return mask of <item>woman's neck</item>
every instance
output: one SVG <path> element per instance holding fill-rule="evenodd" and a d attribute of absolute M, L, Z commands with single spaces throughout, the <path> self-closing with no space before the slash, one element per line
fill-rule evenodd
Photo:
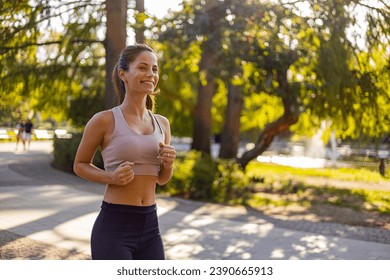
<path fill-rule="evenodd" d="M 131 99 L 126 97 L 122 103 L 121 103 L 120 107 L 123 113 L 126 114 L 130 115 L 135 116 L 140 119 L 144 119 L 147 114 L 146 103 L 146 98 L 133 98 Z"/>

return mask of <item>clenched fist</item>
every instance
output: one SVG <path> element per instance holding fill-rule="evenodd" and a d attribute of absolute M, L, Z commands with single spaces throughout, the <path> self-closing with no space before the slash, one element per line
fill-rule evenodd
<path fill-rule="evenodd" d="M 134 178 L 134 172 L 132 167 L 134 163 L 126 161 L 118 166 L 113 172 L 112 174 L 112 178 L 113 184 L 120 185 L 126 185 L 130 183 Z"/>
<path fill-rule="evenodd" d="M 158 157 L 161 161 L 162 165 L 166 168 L 172 168 L 173 163 L 176 157 L 176 151 L 174 147 L 170 145 L 167 145 L 161 142 L 159 144 L 159 155 Z"/>

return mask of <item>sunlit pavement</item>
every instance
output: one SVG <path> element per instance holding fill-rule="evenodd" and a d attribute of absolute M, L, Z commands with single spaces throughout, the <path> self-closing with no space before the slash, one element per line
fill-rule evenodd
<path fill-rule="evenodd" d="M 365 259 L 390 259 L 390 231 L 358 227 L 345 226 L 333 223 L 318 223 L 303 221 L 281 221 L 249 211 L 242 207 L 236 208 L 179 199 L 159 197 L 157 202 L 161 229 L 168 259 L 293 259 L 345 259 L 350 260 Z M 0 143 L 0 230 L 5 230 L 70 250 L 75 250 L 89 255 L 89 239 L 92 225 L 100 207 L 104 186 L 87 182 L 75 176 L 50 168 L 52 144 L 47 142 L 32 142 L 30 151 L 15 151 L 15 143 Z"/>

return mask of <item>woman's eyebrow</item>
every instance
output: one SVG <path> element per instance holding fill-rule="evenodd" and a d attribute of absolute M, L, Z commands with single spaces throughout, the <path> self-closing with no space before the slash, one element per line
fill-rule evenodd
<path fill-rule="evenodd" d="M 142 64 L 147 66 L 150 65 L 146 62 L 139 62 L 138 65 Z M 155 65 L 151 65 L 154 66 L 159 66 L 157 64 L 153 64 Z"/>

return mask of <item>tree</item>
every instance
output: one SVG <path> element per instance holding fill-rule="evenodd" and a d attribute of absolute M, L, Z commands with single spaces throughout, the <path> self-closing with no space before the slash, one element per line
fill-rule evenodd
<path fill-rule="evenodd" d="M 358 123 L 369 115 L 377 119 L 375 112 L 383 109 L 383 101 L 380 106 L 377 95 L 385 97 L 384 92 L 374 83 L 377 72 L 368 73 L 361 67 L 369 62 L 355 59 L 363 52 L 351 44 L 345 30 L 354 22 L 348 9 L 352 5 L 364 1 L 334 1 L 310 1 L 314 13 L 308 16 L 300 14 L 295 7 L 300 1 L 276 5 L 266 2 L 261 5 L 252 1 L 242 1 L 233 4 L 226 1 L 220 1 L 219 6 L 224 15 L 213 20 L 218 23 L 218 43 L 221 47 L 215 50 L 214 71 L 215 82 L 223 81 L 228 97 L 227 112 L 224 126 L 225 143 L 232 143 L 238 137 L 237 128 L 243 124 L 241 132 L 251 129 L 257 132 L 254 149 L 248 151 L 238 160 L 243 167 L 269 147 L 275 137 L 286 131 L 292 130 L 310 135 L 324 120 L 331 124 L 330 129 L 336 129 L 344 137 L 357 137 L 359 130 L 347 126 L 352 122 Z M 203 11 L 204 6 L 197 6 L 195 2 L 186 1 L 183 12 L 175 15 L 165 25 L 165 30 L 160 37 L 166 46 L 171 43 L 180 45 L 176 54 L 183 58 L 191 57 L 187 50 L 199 50 L 189 47 L 197 41 L 201 57 L 208 51 L 202 43 L 211 36 L 213 29 L 207 28 L 200 32 L 202 25 L 197 10 Z M 275 104 L 273 108 L 258 104 L 257 115 L 247 109 L 248 104 L 255 103 L 251 101 L 257 99 L 270 104 Z M 224 144 L 225 149 L 221 149 L 221 157 L 233 157 L 235 148 L 228 147 Z M 374 29 L 377 43 L 383 44 L 378 38 L 384 39 L 379 34 L 387 34 L 386 26 Z M 383 7 L 375 18 L 383 16 L 385 23 L 388 16 L 388 6 Z M 199 126 L 197 134 L 209 135 L 207 126 Z M 357 112 L 358 104 L 365 104 L 367 110 Z M 242 121 L 252 114 L 251 125 Z M 242 102 L 231 102 L 240 98 L 244 99 L 242 112 L 240 108 Z M 164 46 L 164 49 L 176 50 L 174 47 Z M 222 91 L 220 86 L 215 88 L 215 92 Z M 373 129 L 371 124 L 364 133 Z M 236 121 L 241 115 L 241 120 L 238 126 Z M 261 111 L 261 108 L 267 108 L 268 112 Z M 230 114 L 233 107 L 235 116 Z M 170 69 L 176 69 L 174 63 Z M 176 56 L 169 52 L 170 57 Z M 207 122 L 205 117 L 201 122 Z M 210 104 L 210 97 L 206 103 Z M 352 103 L 356 105 L 346 107 Z M 382 89 L 387 87 L 381 84 Z M 267 125 L 264 120 L 269 120 Z"/>
<path fill-rule="evenodd" d="M 335 130 L 338 137 L 344 139 L 349 138 L 353 139 L 364 138 L 373 140 L 381 138 L 389 130 L 382 125 L 373 125 L 373 120 L 380 120 L 378 113 L 385 108 L 377 102 L 378 97 L 382 98 L 386 96 L 386 83 L 378 83 L 380 76 L 379 72 L 383 72 L 390 63 L 388 53 L 382 52 L 382 64 L 375 57 L 375 51 L 388 47 L 390 35 L 388 21 L 390 14 L 389 6 L 383 1 L 341 1 L 309 1 L 312 8 L 312 13 L 306 19 L 312 30 L 316 32 L 318 38 L 316 63 L 312 65 L 315 79 L 310 82 L 312 86 L 308 89 L 309 93 L 302 99 L 305 103 L 306 110 L 304 114 L 310 115 L 312 119 L 328 121 L 330 130 Z M 361 22 L 356 21 L 355 10 L 364 10 L 368 20 Z M 351 32 L 352 27 L 357 28 L 357 31 Z M 368 115 L 371 121 L 367 121 Z M 378 129 L 380 126 L 383 130 Z M 362 27 L 358 25 L 366 25 Z"/>
<path fill-rule="evenodd" d="M 136 5 L 135 10 L 136 16 L 135 14 L 136 23 L 134 27 L 135 33 L 135 38 L 137 43 L 144 43 L 145 41 L 145 35 L 144 33 L 146 28 L 144 22 L 146 18 L 145 13 L 144 0 L 136 0 Z"/>
<path fill-rule="evenodd" d="M 362 52 L 357 46 L 353 46 L 347 36 L 347 29 L 354 20 L 351 16 L 348 5 L 359 5 L 365 1 L 353 1 L 349 2 L 334 0 L 336 1 L 308 1 L 312 6 L 313 15 L 307 18 L 303 17 L 300 29 L 290 28 L 294 32 L 283 39 L 289 42 L 298 42 L 298 49 L 287 50 L 283 53 L 268 51 L 271 55 L 264 60 L 265 64 L 261 68 L 266 69 L 269 74 L 271 64 L 274 72 L 273 80 L 277 83 L 284 107 L 284 115 L 272 124 L 266 126 L 259 136 L 254 148 L 243 155 L 239 160 L 241 166 L 245 167 L 249 161 L 259 155 L 268 147 L 274 136 L 284 131 L 295 129 L 291 126 L 299 120 L 310 120 L 310 129 L 318 128 L 324 120 L 328 122 L 330 130 L 336 130 L 339 137 L 344 138 L 356 138 L 362 136 L 362 130 L 358 129 L 357 123 L 361 126 L 364 117 L 370 116 L 376 120 L 381 119 L 373 112 L 382 111 L 384 107 L 378 103 L 378 95 L 384 97 L 385 93 L 379 89 L 372 72 L 368 72 L 361 66 L 371 64 L 367 61 L 358 63 L 355 56 Z M 372 135 L 371 131 L 377 131 L 376 137 L 387 132 L 389 127 L 379 126 L 383 129 L 381 133 L 372 122 L 363 130 L 365 135 Z M 278 26 L 290 17 L 292 23 L 297 23 L 298 18 L 291 18 L 287 9 L 278 22 Z M 302 60 L 297 58 L 299 53 L 311 58 L 315 55 L 314 63 L 308 61 L 302 64 Z M 388 18 L 389 14 L 388 6 L 384 6 L 388 10 L 380 9 L 379 17 Z M 293 34 L 300 35 L 300 30 L 307 30 L 309 36 L 299 36 L 294 38 Z M 378 34 L 388 34 L 388 30 L 381 25 L 381 30 Z M 280 67 L 276 65 L 274 59 L 280 57 L 280 62 L 284 61 Z M 359 110 L 358 104 L 365 104 L 365 110 Z M 271 44 L 273 50 L 284 49 L 275 45 Z M 278 31 L 279 37 L 287 34 Z M 378 30 L 373 25 L 369 29 Z M 288 78 L 288 70 L 293 78 Z M 381 42 L 378 35 L 376 42 Z M 304 43 L 307 39 L 312 44 Z M 303 1 L 295 1 L 293 5 Z M 311 117 L 301 118 L 306 115 Z M 314 79 L 309 77 L 314 75 Z M 306 27 L 302 28 L 303 23 Z"/>
<path fill-rule="evenodd" d="M 220 145 L 219 158 L 234 159 L 236 158 L 240 140 L 240 118 L 244 103 L 244 94 L 245 90 L 243 86 L 246 82 L 245 80 L 242 61 L 248 51 L 243 30 L 247 22 L 249 15 L 254 14 L 260 8 L 261 4 L 254 4 L 254 6 L 249 8 L 247 1 L 242 1 L 229 6 L 227 10 L 226 22 L 223 28 L 223 32 L 224 36 L 222 44 L 224 46 L 223 50 L 224 64 L 220 72 L 223 80 L 227 88 L 227 102 L 222 129 L 220 136 Z"/>
<path fill-rule="evenodd" d="M 199 69 L 199 88 L 197 96 L 197 100 L 194 111 L 194 124 L 192 149 L 204 152 L 210 155 L 210 145 L 212 118 L 211 114 L 212 100 L 215 90 L 215 71 L 220 45 L 221 37 L 220 22 L 223 21 L 226 14 L 226 8 L 224 4 L 230 1 L 226 1 L 222 4 L 220 1 L 214 0 L 209 0 L 205 2 L 204 9 L 199 11 L 195 18 L 195 25 L 197 21 L 200 25 L 197 36 L 203 36 L 201 43 L 202 52 Z"/>
<path fill-rule="evenodd" d="M 180 52 L 180 58 L 183 58 L 184 50 L 201 50 L 200 56 L 197 60 L 198 66 L 197 73 L 197 85 L 192 85 L 197 92 L 195 104 L 192 111 L 193 116 L 192 149 L 204 152 L 210 155 L 210 143 L 212 132 L 212 100 L 216 90 L 217 65 L 221 62 L 221 43 L 222 31 L 220 27 L 224 25 L 226 14 L 226 10 L 230 5 L 232 1 L 221 1 L 213 0 L 201 1 L 183 1 L 183 11 L 175 14 L 169 19 L 160 23 L 160 30 L 164 30 L 158 34 L 159 41 L 169 44 L 173 42 L 182 47 L 173 48 Z M 179 37 L 179 41 L 174 39 Z"/>
<path fill-rule="evenodd" d="M 239 86 L 229 83 L 228 88 L 228 94 L 227 98 L 228 100 L 225 115 L 226 116 L 220 138 L 220 150 L 219 157 L 229 159 L 236 158 L 239 145 L 240 137 L 240 118 L 237 116 L 240 116 L 244 101 L 243 94 Z"/>
<path fill-rule="evenodd" d="M 299 31 L 306 28 L 305 24 L 297 17 L 288 10 L 280 6 L 270 5 L 268 7 L 262 15 L 261 19 L 255 19 L 251 22 L 259 27 L 259 33 L 256 32 L 251 40 L 252 44 L 251 50 L 246 58 L 247 61 L 251 62 L 255 65 L 255 69 L 260 69 L 264 70 L 264 77 L 257 78 L 258 90 L 265 92 L 271 96 L 277 96 L 281 101 L 282 108 L 280 117 L 265 125 L 264 129 L 259 132 L 254 147 L 250 150 L 245 152 L 238 160 L 239 164 L 244 168 L 253 159 L 264 152 L 269 147 L 276 136 L 289 130 L 290 127 L 297 122 L 300 114 L 299 107 L 301 105 L 299 101 L 299 87 L 290 81 L 288 75 L 291 66 L 298 61 L 299 55 L 307 51 L 300 46 L 292 43 L 304 38 L 299 38 Z"/>
<path fill-rule="evenodd" d="M 103 11 L 100 4 L 87 1 L 70 2 L 66 3 L 43 1 L 12 1 L 6 3 L 0 11 L 1 23 L 4 26 L 0 48 L 2 65 L 1 72 L 2 84 L 0 90 L 2 96 L 7 95 L 13 97 L 3 106 L 16 109 L 23 103 L 27 110 L 41 111 L 47 115 L 57 116 L 58 120 L 66 117 L 71 100 L 83 95 L 83 82 L 93 87 L 100 82 L 101 65 L 98 61 L 101 57 L 102 41 L 98 36 L 100 23 L 97 19 L 102 17 Z M 69 15 L 61 27 L 57 24 L 65 15 Z M 87 93 L 94 97 L 99 91 Z"/>
<path fill-rule="evenodd" d="M 34 110 L 43 112 L 47 116 L 54 116 L 59 120 L 70 118 L 75 126 L 84 125 L 87 118 L 104 107 L 109 108 L 114 105 L 114 95 L 111 80 L 111 72 L 118 59 L 119 53 L 125 46 L 126 40 L 126 24 L 127 4 L 126 0 L 93 1 L 81 0 L 79 1 L 6 1 L 0 8 L 1 29 L 0 56 L 1 61 L 0 74 L 2 81 L 0 88 L 1 101 L 2 99 L 0 120 L 10 122 L 21 116 L 14 116 L 7 118 L 8 113 Z"/>
<path fill-rule="evenodd" d="M 105 108 L 107 109 L 112 108 L 115 104 L 115 100 L 114 87 L 112 83 L 111 74 L 116 64 L 121 51 L 125 48 L 127 35 L 126 36 L 127 8 L 127 0 L 106 0 L 106 13 L 107 19 L 106 28 L 106 38 L 105 42 L 106 56 L 105 70 L 106 74 L 105 81 Z"/>

